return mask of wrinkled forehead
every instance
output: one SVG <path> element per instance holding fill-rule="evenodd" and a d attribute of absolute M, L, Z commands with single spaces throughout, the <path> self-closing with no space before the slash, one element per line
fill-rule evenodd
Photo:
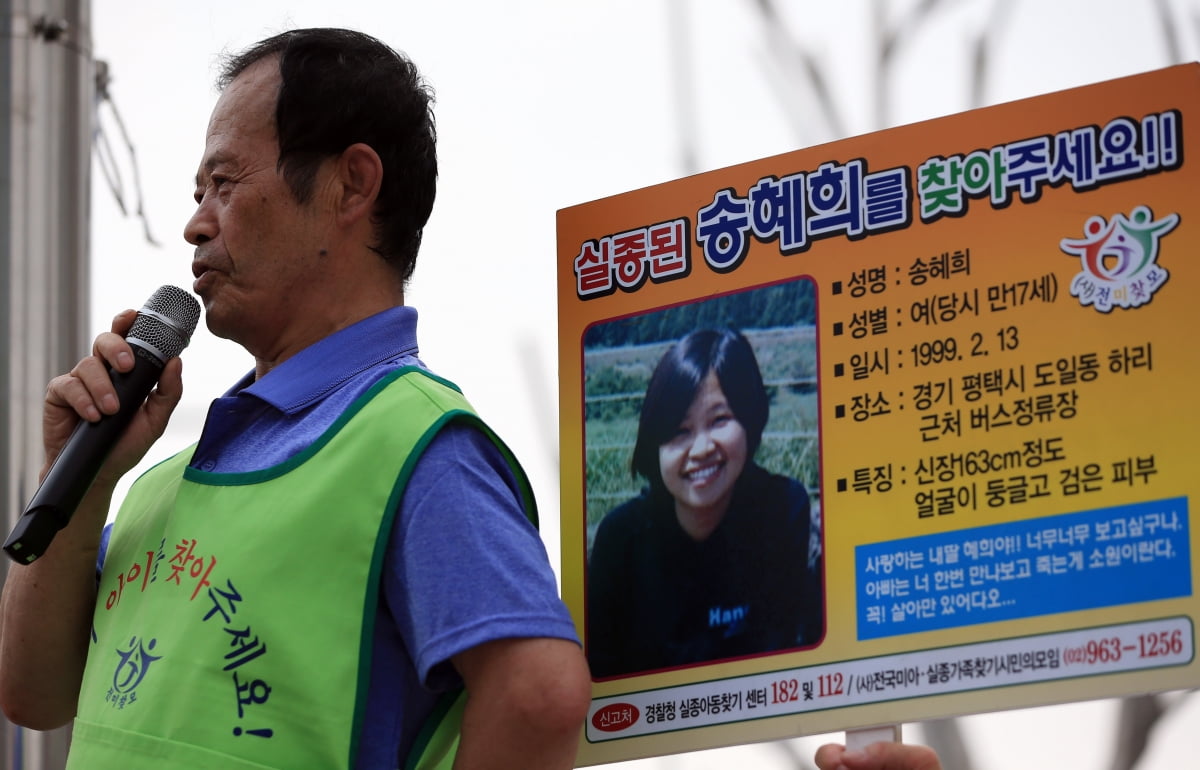
<path fill-rule="evenodd" d="M 277 154 L 277 135 L 275 121 L 275 110 L 279 93 L 280 79 L 277 60 L 273 57 L 252 64 L 228 85 L 220 95 L 212 111 L 207 128 L 204 158 L 200 170 L 211 170 L 216 165 L 242 153 L 262 154 L 267 153 Z"/>
<path fill-rule="evenodd" d="M 274 117 L 281 84 L 281 79 L 277 57 L 272 56 L 258 61 L 248 67 L 229 83 L 220 93 L 209 120 L 208 133 L 227 130 L 232 127 L 261 129 L 266 124 L 274 133 Z"/>

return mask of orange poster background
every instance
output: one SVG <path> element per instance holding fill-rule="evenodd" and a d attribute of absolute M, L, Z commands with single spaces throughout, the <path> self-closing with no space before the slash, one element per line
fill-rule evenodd
<path fill-rule="evenodd" d="M 822 508 L 827 595 L 827 635 L 815 649 L 595 683 L 594 699 L 682 684 L 1007 638 L 1171 616 L 1195 619 L 1199 608 L 1194 596 L 862 640 L 856 632 L 855 546 L 1155 499 L 1193 498 L 1200 485 L 1194 469 L 1200 413 L 1190 395 L 1200 377 L 1200 295 L 1200 181 L 1190 156 L 1200 149 L 1200 65 L 1192 64 L 910 125 L 731 167 L 561 210 L 557 220 L 562 495 L 561 510 L 563 593 L 583 637 L 586 618 L 582 338 L 588 327 L 604 321 L 802 276 L 812 277 L 817 293 Z M 1077 388 L 1080 415 L 1051 428 L 1069 448 L 1068 463 L 1109 465 L 1125 458 L 1154 456 L 1155 475 L 1143 484 L 1110 484 L 1085 499 L 1066 500 L 1061 493 L 1015 505 L 988 506 L 925 517 L 917 514 L 915 464 L 933 451 L 1016 445 L 1039 429 L 970 433 L 938 442 L 923 442 L 913 388 L 925 382 L 956 381 L 976 371 L 1036 365 L 1094 352 L 1105 371 L 1110 350 L 1152 345 L 1153 371 L 1102 377 Z M 1183 162 L 1177 167 L 1084 189 L 1043 186 L 1040 198 L 995 208 L 987 197 L 968 199 L 964 215 L 922 222 L 917 212 L 916 168 L 929 158 L 953 156 L 1129 117 L 1135 121 L 1170 109 L 1180 114 Z M 716 273 L 706 265 L 696 238 L 697 213 L 728 187 L 741 197 L 763 177 L 815 171 L 821 164 L 865 159 L 868 172 L 908 167 L 915 211 L 908 227 L 851 240 L 841 234 L 816 240 L 802 253 L 781 256 L 777 243 L 752 241 L 744 261 L 729 273 Z M 906 699 L 603 742 L 584 741 L 580 761 L 585 764 L 866 726 L 1200 685 L 1200 666 L 1193 660 L 1184 666 Z M 1068 292 L 1081 263 L 1059 247 L 1064 238 L 1081 239 L 1089 217 L 1128 216 L 1141 205 L 1159 218 L 1178 213 L 1180 223 L 1161 240 L 1158 262 L 1171 276 L 1143 306 L 1099 312 Z M 589 299 L 578 296 L 574 263 L 585 243 L 682 217 L 689 221 L 691 271 L 687 277 Z M 942 324 L 912 322 L 911 307 L 929 297 L 1044 280 L 1049 275 L 1058 289 L 1053 300 L 964 315 Z M 907 275 L 913 262 L 960 250 L 970 250 L 970 276 L 913 286 Z M 915 366 L 914 346 L 954 337 L 960 353 L 979 340 L 987 354 L 933 365 Z M 887 334 L 857 339 L 831 330 L 877 304 L 889 310 Z M 854 472 L 891 464 L 894 484 L 885 494 L 836 491 Z M 884 268 L 887 286 L 875 301 L 832 290 L 836 282 L 848 287 L 857 273 Z M 884 393 L 893 407 L 890 415 L 858 421 L 849 416 L 856 398 Z M 889 372 L 857 380 L 846 373 L 857 356 L 889 352 Z M 1020 346 L 1003 350 L 999 334 L 1014 326 Z M 1192 532 L 1190 571 L 1193 575 L 1198 542 Z"/>

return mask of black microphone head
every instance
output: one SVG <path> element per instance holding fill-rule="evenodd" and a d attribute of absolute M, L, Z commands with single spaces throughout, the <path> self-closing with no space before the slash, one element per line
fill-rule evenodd
<path fill-rule="evenodd" d="M 165 285 L 156 290 L 140 311 L 126 337 L 129 342 L 136 343 L 156 354 L 164 362 L 179 355 L 189 342 L 199 320 L 200 308 L 198 301 L 189 293 L 175 286 Z"/>

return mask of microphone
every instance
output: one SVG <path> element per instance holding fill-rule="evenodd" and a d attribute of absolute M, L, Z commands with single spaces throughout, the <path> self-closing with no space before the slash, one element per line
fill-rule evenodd
<path fill-rule="evenodd" d="M 80 420 L 3 546 L 5 552 L 17 563 L 28 564 L 42 556 L 57 532 L 67 525 L 83 497 L 94 481 L 105 459 L 155 385 L 166 362 L 178 356 L 187 345 L 199 319 L 200 309 L 197 300 L 184 290 L 170 285 L 160 287 L 146 302 L 125 337 L 133 350 L 136 365 L 126 374 L 108 368 L 120 406 L 117 413 L 103 416 L 97 423 Z"/>

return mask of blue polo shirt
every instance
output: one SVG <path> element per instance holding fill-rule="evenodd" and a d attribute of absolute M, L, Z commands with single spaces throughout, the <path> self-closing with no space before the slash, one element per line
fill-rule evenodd
<path fill-rule="evenodd" d="M 504 638 L 547 637 L 577 641 L 574 625 L 557 592 L 557 584 L 538 533 L 525 516 L 519 490 L 506 461 L 488 438 L 472 427 L 451 425 L 439 432 L 418 461 L 400 503 L 384 565 L 381 604 L 375 626 L 372 671 L 357 768 L 395 767 L 401 762 L 440 691 L 460 683 L 449 659 L 479 644 Z M 248 472 L 273 466 L 300 452 L 324 432 L 350 404 L 386 374 L 402 366 L 424 366 L 418 357 L 415 309 L 402 306 L 379 313 L 322 340 L 290 358 L 256 381 L 252 371 L 212 405 L 190 465 L 203 470 L 221 473 Z"/>

